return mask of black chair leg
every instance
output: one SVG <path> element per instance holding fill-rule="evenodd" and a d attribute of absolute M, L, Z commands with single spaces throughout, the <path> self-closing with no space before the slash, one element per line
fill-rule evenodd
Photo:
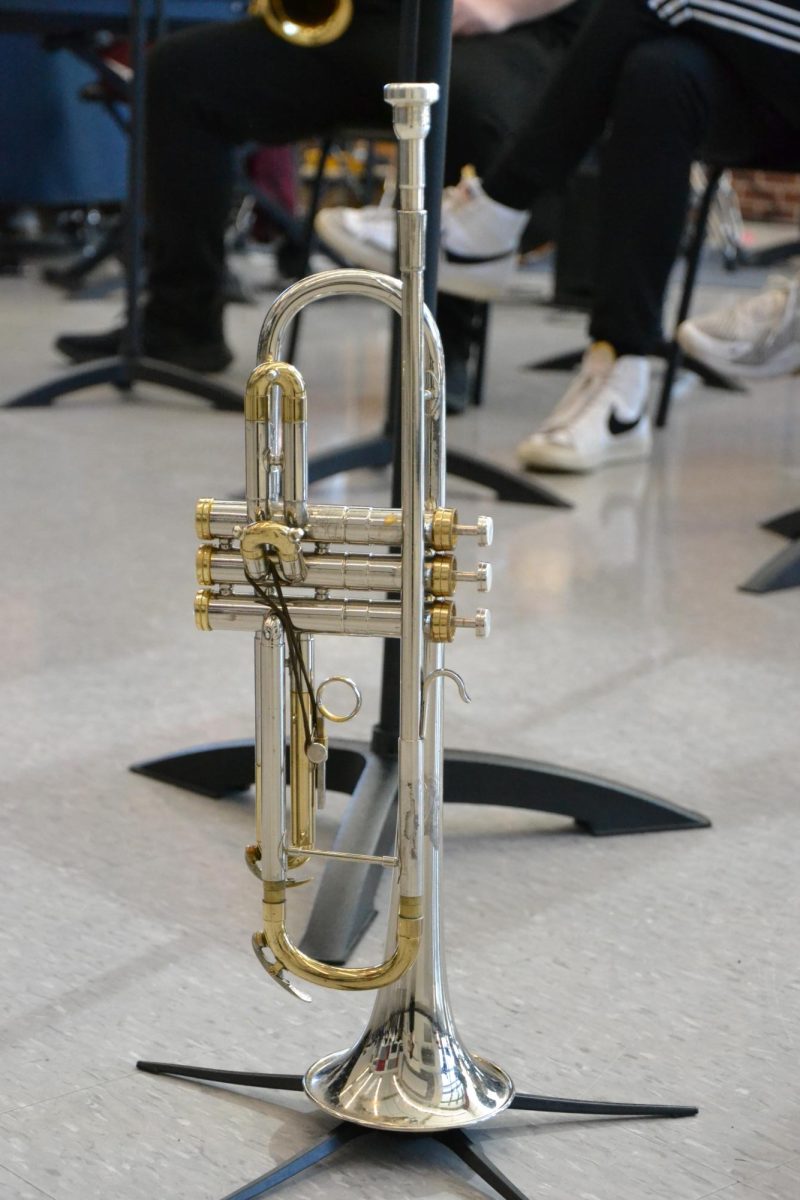
<path fill-rule="evenodd" d="M 311 255 L 314 243 L 314 220 L 319 209 L 324 179 L 325 165 L 333 145 L 333 135 L 328 135 L 321 141 L 319 165 L 315 174 L 311 192 L 302 243 L 301 260 L 301 268 L 298 272 L 298 278 L 303 278 L 308 274 Z M 287 360 L 293 364 L 296 360 L 296 353 L 301 327 L 302 312 L 300 311 L 292 322 L 288 347 Z"/>
<path fill-rule="evenodd" d="M 663 428 L 667 422 L 672 392 L 676 375 L 681 362 L 681 351 L 675 336 L 677 329 L 689 312 L 711 207 L 724 167 L 714 167 L 711 171 L 698 211 L 695 226 L 687 256 L 687 262 L 682 293 L 672 339 L 670 343 L 666 360 L 666 366 L 655 424 L 659 428 Z"/>
<path fill-rule="evenodd" d="M 488 342 L 490 314 L 490 306 L 488 302 L 481 302 L 476 308 L 473 330 L 473 344 L 475 348 L 475 363 L 470 395 L 470 402 L 476 406 L 480 406 L 483 402 L 483 394 Z"/>

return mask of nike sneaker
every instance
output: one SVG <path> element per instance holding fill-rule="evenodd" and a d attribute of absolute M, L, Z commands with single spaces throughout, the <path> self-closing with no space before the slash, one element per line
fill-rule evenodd
<path fill-rule="evenodd" d="M 517 264 L 517 245 L 528 220 L 528 213 L 502 205 L 486 195 L 479 179 L 466 169 L 458 185 L 443 190 L 438 285 L 440 291 L 477 300 L 493 300 L 506 293 Z M 393 208 L 381 205 L 359 208 L 324 208 L 317 215 L 314 228 L 320 240 L 345 262 L 390 274 L 394 271 L 396 236 L 396 215 Z"/>
<path fill-rule="evenodd" d="M 591 472 L 602 466 L 649 457 L 652 447 L 652 432 L 647 407 L 650 378 L 649 362 L 645 357 L 627 355 L 617 357 L 609 343 L 598 342 L 588 348 L 577 376 L 557 406 L 541 427 L 517 447 L 522 464 L 532 469 L 582 473 Z"/>
<path fill-rule="evenodd" d="M 684 322 L 679 326 L 676 337 L 681 348 L 704 364 L 726 374 L 748 378 L 767 378 L 792 373 L 800 368 L 800 274 L 792 278 L 772 277 L 767 287 L 756 295 L 741 299 L 730 306 Z"/>

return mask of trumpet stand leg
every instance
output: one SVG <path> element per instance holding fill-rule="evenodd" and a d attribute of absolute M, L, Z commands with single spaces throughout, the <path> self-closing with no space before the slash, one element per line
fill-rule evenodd
<path fill-rule="evenodd" d="M 504 1200 L 526 1200 L 525 1195 L 488 1158 L 474 1139 L 461 1129 L 425 1134 L 382 1133 L 344 1120 L 334 1127 L 324 1139 L 299 1155 L 226 1195 L 222 1200 L 252 1200 L 326 1158 L 353 1140 L 366 1135 L 389 1137 L 431 1137 L 449 1150 L 468 1166 Z M 515 1095 L 510 1107 L 517 1110 L 615 1117 L 678 1118 L 694 1116 L 699 1110 L 694 1106 L 636 1104 L 576 1100 L 522 1093 Z M 201 1081 L 274 1090 L 303 1091 L 302 1076 L 296 1075 L 229 1071 L 150 1061 L 138 1061 L 136 1069 L 153 1074 L 165 1074 Z"/>

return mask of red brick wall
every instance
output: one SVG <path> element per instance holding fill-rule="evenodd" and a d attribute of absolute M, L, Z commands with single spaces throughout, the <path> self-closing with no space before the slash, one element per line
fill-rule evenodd
<path fill-rule="evenodd" d="M 800 173 L 789 173 L 754 171 L 733 171 L 733 181 L 740 203 L 743 217 L 747 220 L 798 223 L 800 219 Z"/>

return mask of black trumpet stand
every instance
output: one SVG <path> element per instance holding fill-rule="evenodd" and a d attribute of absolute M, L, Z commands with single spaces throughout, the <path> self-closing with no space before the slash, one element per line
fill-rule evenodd
<path fill-rule="evenodd" d="M 422 1134 L 384 1132 L 343 1120 L 333 1127 L 324 1139 L 297 1156 L 227 1194 L 222 1200 L 253 1200 L 327 1158 L 350 1142 L 367 1135 L 387 1139 L 432 1139 L 447 1148 L 505 1200 L 527 1200 L 525 1194 L 487 1158 L 477 1140 L 462 1128 Z M 697 1115 L 697 1107 L 586 1101 L 519 1093 L 512 1098 L 509 1109 L 536 1112 L 624 1118 L 683 1118 Z M 302 1076 L 295 1075 L 226 1071 L 139 1060 L 136 1069 L 153 1074 L 164 1074 L 195 1080 L 246 1087 L 300 1092 L 304 1090 Z"/>
<path fill-rule="evenodd" d="M 522 808 L 572 817 L 581 829 L 600 835 L 706 828 L 710 823 L 704 815 L 676 806 L 647 793 L 556 766 L 494 755 L 451 750 L 445 754 L 444 801 Z M 381 855 L 391 846 L 395 821 L 400 682 L 400 653 L 398 640 L 385 640 L 379 723 L 373 728 L 371 744 L 332 740 L 327 765 L 327 787 L 353 796 L 332 848 Z M 424 23 L 419 27 L 418 0 L 404 0 L 400 74 L 410 80 L 433 80 L 440 85 L 440 99 L 431 112 L 431 129 L 426 142 L 427 221 L 425 300 L 434 313 L 447 108 L 452 0 L 437 0 L 426 5 Z M 381 867 L 331 861 L 323 872 L 301 949 L 332 964 L 346 962 L 375 915 L 373 900 L 381 877 Z M 252 739 L 197 747 L 134 765 L 132 771 L 215 799 L 250 788 L 254 780 L 254 747 Z M 399 352 L 396 346 L 393 397 L 390 408 L 394 423 L 399 409 Z M 392 486 L 392 505 L 400 506 L 400 475 L 395 457 Z M 392 442 L 396 455 L 400 444 L 392 424 Z"/>
<path fill-rule="evenodd" d="M 171 388 L 206 400 L 216 409 L 242 411 L 241 394 L 198 373 L 143 356 L 140 316 L 140 295 L 143 260 L 145 101 L 145 63 L 148 29 L 151 24 L 156 35 L 164 26 L 163 0 L 132 0 L 129 33 L 132 76 L 130 87 L 130 121 L 126 211 L 127 248 L 126 259 L 126 325 L 120 352 L 117 356 L 96 361 L 87 366 L 68 371 L 5 402 L 4 407 L 42 407 L 51 405 L 60 397 L 98 385 L 111 384 L 123 393 L 131 391 L 136 382 L 147 382 Z"/>

